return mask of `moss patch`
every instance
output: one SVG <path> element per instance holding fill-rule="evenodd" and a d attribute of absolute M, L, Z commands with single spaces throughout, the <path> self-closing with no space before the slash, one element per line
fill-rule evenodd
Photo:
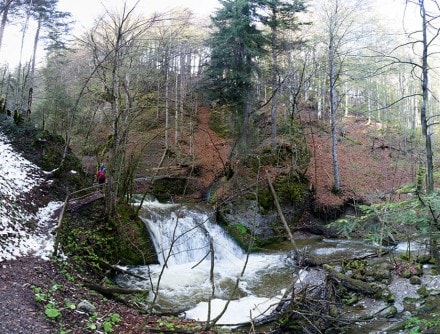
<path fill-rule="evenodd" d="M 157 180 L 153 183 L 152 188 L 152 194 L 160 201 L 165 202 L 173 199 L 174 196 L 178 196 L 183 195 L 188 191 L 187 186 L 187 180 L 183 178 L 164 178 Z"/>
<path fill-rule="evenodd" d="M 137 217 L 131 207 L 125 204 L 118 204 L 118 213 L 114 219 L 109 221 L 104 218 L 104 204 L 103 200 L 98 200 L 79 209 L 72 212 L 68 212 L 64 221 L 60 240 L 62 249 L 79 267 L 88 269 L 96 274 L 102 274 L 104 270 L 108 269 L 108 264 L 114 265 L 118 263 L 126 265 L 142 265 L 146 264 L 157 263 L 157 257 L 152 243 L 144 223 Z"/>
<path fill-rule="evenodd" d="M 276 192 L 281 205 L 297 205 L 303 203 L 308 195 L 307 183 L 297 177 L 289 175 L 283 174 L 279 174 L 273 183 Z M 275 208 L 273 196 L 268 185 L 264 187 L 260 187 L 258 195 L 258 203 L 263 209 L 267 211 L 272 210 Z"/>

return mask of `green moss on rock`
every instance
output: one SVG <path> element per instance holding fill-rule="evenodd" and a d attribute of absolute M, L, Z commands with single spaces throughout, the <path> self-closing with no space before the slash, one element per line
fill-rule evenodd
<path fill-rule="evenodd" d="M 76 262 L 79 267 L 88 269 L 98 274 L 102 273 L 105 268 L 105 263 L 114 265 L 118 263 L 126 265 L 141 265 L 157 263 L 157 256 L 147 230 L 141 219 L 136 216 L 133 209 L 126 204 L 118 204 L 117 209 L 118 213 L 114 219 L 110 221 L 105 219 L 104 210 L 104 204 L 103 200 L 98 200 L 81 208 L 67 213 L 60 236 L 61 247 L 64 253 Z"/>
<path fill-rule="evenodd" d="M 174 196 L 178 196 L 183 195 L 187 192 L 191 191 L 187 187 L 187 180 L 183 178 L 164 178 L 157 180 L 153 183 L 151 193 L 160 201 L 165 202 L 173 199 Z"/>

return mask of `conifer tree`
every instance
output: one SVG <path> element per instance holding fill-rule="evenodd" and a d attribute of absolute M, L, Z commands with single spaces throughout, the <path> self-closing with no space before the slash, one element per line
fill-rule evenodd
<path fill-rule="evenodd" d="M 272 129 L 271 133 L 272 141 L 272 147 L 276 146 L 278 115 L 277 117 L 278 97 L 283 76 L 279 62 L 278 57 L 280 53 L 294 47 L 296 41 L 288 40 L 284 37 L 286 31 L 293 31 L 298 30 L 299 23 L 296 17 L 297 13 L 305 10 L 305 5 L 303 0 L 256 0 L 260 9 L 258 13 L 259 18 L 262 23 L 269 28 L 269 47 L 271 55 L 271 80 L 272 94 L 271 119 Z"/>
<path fill-rule="evenodd" d="M 210 41 L 211 45 L 211 60 L 208 72 L 210 83 L 211 99 L 218 99 L 221 103 L 226 104 L 238 115 L 236 122 L 239 135 L 239 148 L 245 151 L 249 140 L 250 128 L 249 121 L 253 107 L 254 95 L 254 80 L 259 71 L 255 60 L 265 54 L 264 46 L 266 42 L 262 33 L 256 26 L 255 16 L 256 5 L 255 1 L 243 0 L 221 0 L 222 6 L 212 18 L 212 23 L 215 29 Z"/>

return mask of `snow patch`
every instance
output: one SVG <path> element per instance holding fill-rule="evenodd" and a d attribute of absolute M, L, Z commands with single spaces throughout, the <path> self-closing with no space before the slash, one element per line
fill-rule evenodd
<path fill-rule="evenodd" d="M 28 212 L 25 207 L 25 204 L 29 204 L 33 205 L 33 203 L 25 203 L 23 195 L 29 192 L 35 187 L 40 185 L 44 180 L 41 176 L 43 173 L 36 165 L 26 159 L 20 154 L 14 151 L 8 140 L 4 135 L 0 133 L 0 173 L 0 262 L 8 260 L 12 260 L 25 255 L 33 254 L 45 258 L 53 247 L 53 237 L 49 232 L 55 227 L 57 220 L 54 216 L 57 209 L 61 207 L 62 202 L 51 202 L 46 207 L 42 208 L 35 214 Z"/>

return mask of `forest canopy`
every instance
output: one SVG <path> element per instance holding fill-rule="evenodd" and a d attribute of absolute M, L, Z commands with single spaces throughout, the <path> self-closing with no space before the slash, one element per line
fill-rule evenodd
<path fill-rule="evenodd" d="M 190 143 L 199 105 L 209 105 L 216 114 L 216 126 L 219 133 L 235 139 L 237 156 L 244 155 L 267 138 L 259 126 L 263 118 L 269 127 L 270 146 L 275 148 L 284 136 L 290 137 L 295 131 L 295 119 L 307 110 L 312 110 L 318 119 L 328 120 L 331 126 L 333 159 L 333 191 L 339 192 L 341 184 L 338 163 L 337 136 L 344 131 L 341 119 L 349 116 L 364 117 L 370 123 L 380 124 L 382 129 L 396 126 L 408 140 L 419 136 L 425 144 L 425 155 L 420 157 L 420 163 L 426 170 L 426 189 L 432 192 L 434 181 L 433 156 L 438 108 L 438 74 L 435 68 L 439 11 L 435 1 L 400 1 L 403 21 L 396 21 L 389 8 L 377 1 L 321 0 L 221 0 L 209 19 L 203 21 L 185 8 L 147 15 L 140 4 L 121 3 L 116 10 L 105 10 L 86 31 L 74 38 L 69 32 L 73 22 L 70 13 L 58 10 L 58 0 L 7 0 L 1 6 L 0 55 L 11 51 L 1 47 L 6 27 L 20 27 L 22 48 L 31 35 L 33 50 L 29 59 L 20 53 L 18 65 L 2 64 L 1 111 L 14 117 L 15 122 L 33 122 L 36 127 L 61 135 L 81 155 L 89 157 L 93 164 L 106 160 L 115 183 L 112 193 L 121 198 L 130 191 L 132 176 L 143 176 L 137 167 L 149 144 L 159 138 L 166 150 L 191 156 L 192 148 L 184 153 L 178 143 Z M 38 58 L 44 45 L 44 61 Z"/>

